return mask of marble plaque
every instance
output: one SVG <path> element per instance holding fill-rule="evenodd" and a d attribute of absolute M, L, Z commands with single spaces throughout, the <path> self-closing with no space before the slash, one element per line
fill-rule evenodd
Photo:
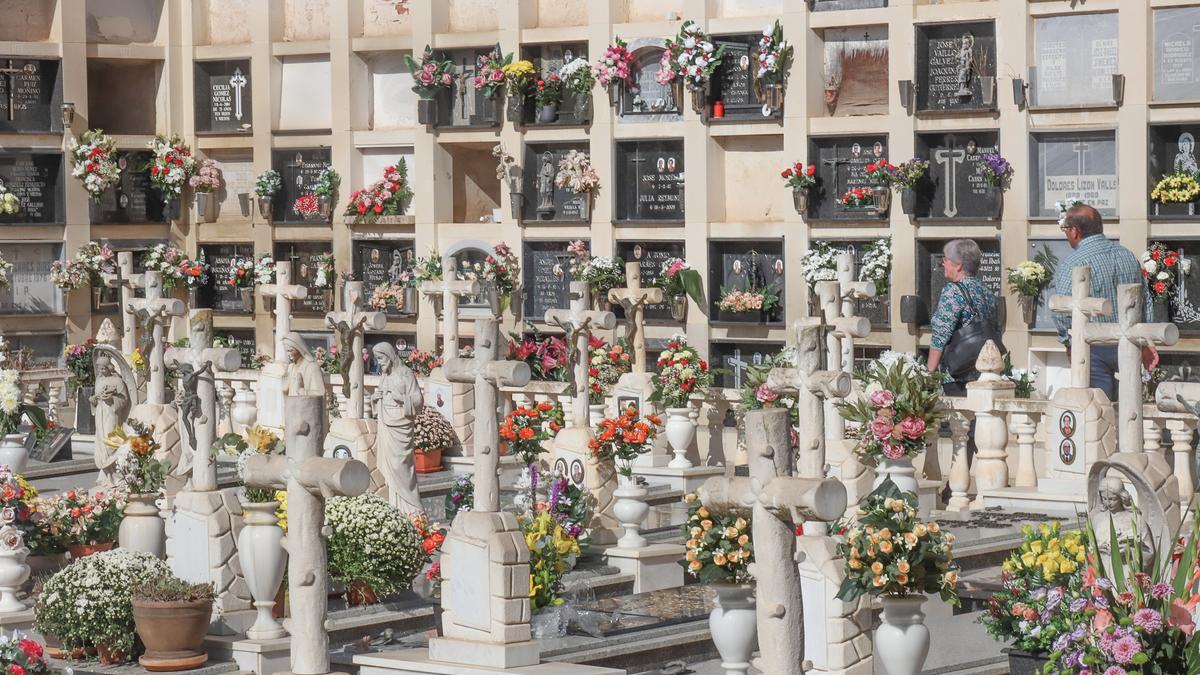
<path fill-rule="evenodd" d="M 389 343 L 393 345 L 401 357 L 405 357 L 416 348 L 416 334 L 411 332 L 401 333 L 379 333 L 372 332 L 364 334 L 364 345 L 366 365 L 365 372 L 372 375 L 379 375 L 381 370 L 373 355 L 372 349 L 376 344 Z"/>
<path fill-rule="evenodd" d="M 762 117 L 762 105 L 756 98 L 754 92 L 754 84 L 758 66 L 757 54 L 759 34 L 740 36 L 723 36 L 719 39 L 714 39 L 714 43 L 718 48 L 723 46 L 725 50 L 721 65 L 714 78 L 712 100 L 722 100 L 726 117 Z"/>
<path fill-rule="evenodd" d="M 1196 138 L 1200 135 L 1200 124 L 1186 124 L 1184 125 L 1153 125 L 1149 127 L 1148 183 L 1147 194 L 1149 195 L 1159 180 L 1166 175 L 1177 172 L 1189 172 L 1194 174 L 1200 172 L 1200 164 L 1197 160 Z M 1154 216 L 1193 217 L 1197 215 L 1195 200 L 1187 204 L 1171 203 L 1163 204 L 1148 198 L 1149 215 Z"/>
<path fill-rule="evenodd" d="M 725 370 L 716 374 L 715 387 L 741 389 L 746 372 L 749 367 L 768 365 L 771 359 L 781 351 L 784 345 L 780 342 L 738 341 L 721 341 L 715 340 L 710 343 L 710 363 L 712 367 Z"/>
<path fill-rule="evenodd" d="M 942 249 L 949 239 L 921 240 L 917 242 L 918 267 L 918 289 L 920 297 L 927 303 L 930 316 L 935 312 L 942 289 L 947 285 L 942 268 Z M 976 240 L 982 251 L 983 255 L 978 276 L 985 286 L 999 297 L 1005 296 L 1003 271 L 998 240 Z"/>
<path fill-rule="evenodd" d="M 784 303 L 785 267 L 783 256 L 783 241 L 776 240 L 709 240 L 709 259 L 711 267 L 709 277 L 711 317 L 719 321 L 758 323 L 765 321 L 769 323 L 781 322 L 784 317 L 783 307 Z M 766 314 L 741 312 L 728 312 L 717 309 L 722 289 L 731 290 L 763 289 L 771 286 L 779 299 L 779 305 Z"/>
<path fill-rule="evenodd" d="M 315 148 L 311 149 L 272 150 L 272 168 L 281 174 L 282 188 L 273 196 L 273 221 L 286 223 L 307 222 L 329 222 L 323 220 L 309 221 L 295 212 L 293 206 L 296 199 L 305 194 L 311 194 L 314 186 L 322 172 L 331 165 L 331 152 L 329 148 Z"/>
<path fill-rule="evenodd" d="M 878 135 L 866 135 L 855 137 L 813 137 L 809 144 L 811 161 L 816 164 L 818 181 L 815 205 L 810 205 L 810 210 L 817 219 L 878 220 L 880 216 L 876 214 L 873 207 L 846 207 L 838 201 L 840 196 L 852 188 L 870 188 L 871 183 L 866 174 L 866 165 L 888 158 L 887 137 Z"/>
<path fill-rule="evenodd" d="M 330 272 L 327 281 L 329 285 L 326 289 L 315 286 L 318 277 L 317 266 L 314 261 L 317 256 L 330 254 L 332 250 L 331 242 L 309 242 L 275 242 L 274 256 L 277 261 L 289 261 L 293 263 L 293 283 L 306 286 L 308 290 L 305 299 L 292 302 L 292 311 L 299 313 L 314 313 L 323 314 L 327 311 L 324 299 L 325 292 L 332 289 L 337 282 L 335 274 Z"/>
<path fill-rule="evenodd" d="M 0 181 L 20 202 L 20 209 L 16 214 L 0 215 L 0 225 L 15 224 L 46 224 L 61 223 L 65 220 L 63 183 L 65 179 L 62 154 L 36 151 L 13 151 L 0 153 Z"/>
<path fill-rule="evenodd" d="M 569 283 L 571 279 L 569 267 L 573 257 L 567 250 L 570 240 L 558 241 L 523 241 L 522 270 L 522 282 L 524 298 L 524 316 L 528 321 L 543 322 L 548 309 L 569 309 Z"/>
<path fill-rule="evenodd" d="M 983 165 L 983 155 L 997 152 L 998 136 L 997 132 L 967 132 L 947 134 L 920 134 L 917 140 L 917 154 L 930 162 L 930 168 L 926 180 L 919 185 L 919 203 L 917 213 L 931 220 L 943 219 L 953 222 L 965 218 L 995 218 L 999 216 L 1001 193 L 987 184 L 978 169 Z"/>
<path fill-rule="evenodd" d="M 632 86 L 621 90 L 619 108 L 621 116 L 679 114 L 680 110 L 678 98 L 679 90 L 674 84 L 659 84 L 656 79 L 663 50 L 661 41 L 657 41 L 659 46 L 629 47 L 633 51 Z"/>
<path fill-rule="evenodd" d="M 890 326 L 890 287 L 888 292 L 871 299 L 858 301 L 857 315 L 867 317 L 873 327 L 885 327 Z M 840 251 L 850 251 L 854 256 L 856 276 L 857 281 L 857 271 L 862 269 L 864 253 L 871 240 L 834 240 L 825 242 Z"/>
<path fill-rule="evenodd" d="M 1152 10 L 1154 25 L 1154 74 L 1152 98 L 1156 101 L 1191 101 L 1200 100 L 1200 7 L 1173 7 Z"/>
<path fill-rule="evenodd" d="M 643 287 L 652 287 L 659 277 L 663 262 L 670 258 L 685 258 L 685 243 L 680 241 L 648 241 L 644 242 L 618 241 L 616 245 L 617 255 L 627 262 L 638 262 L 641 275 L 641 283 Z M 670 307 L 667 303 L 646 304 L 643 316 L 646 323 L 659 323 L 678 324 L 671 316 Z M 613 310 L 619 318 L 624 318 L 624 312 L 620 305 L 614 305 Z"/>
<path fill-rule="evenodd" d="M 148 151 L 123 151 L 118 153 L 118 165 L 121 169 L 119 184 L 102 193 L 99 202 L 88 202 L 92 223 L 107 223 L 134 224 L 166 222 L 162 193 L 152 187 L 148 166 L 153 158 Z"/>
<path fill-rule="evenodd" d="M 560 160 L 572 150 L 588 151 L 588 143 L 561 144 L 529 143 L 525 147 L 525 157 L 523 166 L 530 168 L 523 172 L 523 189 L 524 199 L 522 219 L 528 222 L 586 222 L 590 220 L 589 194 L 577 194 L 568 189 L 556 187 L 555 180 Z"/>
<path fill-rule="evenodd" d="M 450 107 L 445 110 L 438 109 L 438 126 L 467 127 L 489 127 L 497 125 L 500 120 L 499 110 L 500 106 L 496 100 L 488 99 L 481 90 L 476 90 L 472 84 L 477 70 L 477 57 L 486 55 L 491 51 L 491 47 L 482 48 L 453 50 L 442 53 L 441 57 L 454 62 L 456 70 L 456 82 L 448 102 Z"/>
<path fill-rule="evenodd" d="M 10 287 L 0 290 L 0 314 L 59 314 L 63 312 L 63 292 L 50 281 L 48 273 L 52 261 L 61 259 L 62 247 L 61 243 L 5 243 L 0 248 L 3 258 L 13 265 L 10 274 Z"/>
<path fill-rule="evenodd" d="M 222 330 L 214 332 L 214 340 L 218 337 L 222 338 L 230 348 L 237 349 L 240 355 L 242 368 L 250 368 L 256 354 L 260 350 L 253 330 Z M 271 351 L 269 349 L 260 351 Z"/>
<path fill-rule="evenodd" d="M 916 110 L 926 112 L 944 112 L 994 110 L 996 106 L 994 91 L 984 86 L 981 77 L 996 77 L 996 62 L 995 26 L 991 21 L 980 22 L 921 25 L 916 27 Z"/>
<path fill-rule="evenodd" d="M 831 28 L 824 31 L 823 84 L 825 110 L 832 116 L 845 116 L 887 113 L 891 88 L 888 77 L 889 67 L 887 26 L 870 26 L 847 28 Z"/>
<path fill-rule="evenodd" d="M 63 129 L 61 112 L 62 96 L 61 63 L 58 59 L 23 59 L 0 56 L 0 133 L 61 133 Z"/>
<path fill-rule="evenodd" d="M 1190 273 L 1179 275 L 1175 294 L 1169 305 L 1170 320 L 1178 326 L 1180 330 L 1194 333 L 1200 330 L 1200 240 L 1162 241 L 1166 246 L 1177 251 L 1180 256 L 1191 262 Z"/>
<path fill-rule="evenodd" d="M 814 0 L 812 7 L 812 11 L 836 11 L 852 9 L 858 9 L 881 8 L 888 6 L 888 0 Z"/>
<path fill-rule="evenodd" d="M 684 218 L 684 145 L 683 140 L 660 140 L 656 141 L 623 141 L 617 143 L 616 160 L 617 220 L 627 222 L 682 222 Z"/>
<path fill-rule="evenodd" d="M 197 132 L 236 133 L 249 129 L 252 123 L 252 102 L 250 78 L 251 72 L 249 58 L 240 60 L 198 61 L 194 64 L 194 84 L 195 126 Z"/>
<path fill-rule="evenodd" d="M 1046 251 L 1060 263 L 1069 255 L 1072 249 L 1065 239 L 1060 237 L 1052 239 L 1035 239 L 1029 241 L 1026 259 L 1032 260 L 1040 254 Z M 1033 329 L 1040 330 L 1057 331 L 1053 319 L 1053 314 L 1048 308 L 1048 298 L 1055 293 L 1052 279 L 1050 284 L 1041 292 L 1038 298 Z M 1011 292 L 1009 285 L 1005 282 L 1005 288 Z M 1007 277 L 1006 270 L 1003 275 Z"/>
<path fill-rule="evenodd" d="M 183 509 L 176 509 L 173 515 L 172 544 L 174 548 L 171 559 L 171 571 L 177 576 L 191 583 L 209 583 L 213 581 L 209 564 L 210 555 L 209 546 L 210 539 L 207 518 Z"/>
<path fill-rule="evenodd" d="M 1031 105 L 1038 107 L 1061 107 L 1099 105 L 1111 105 L 1115 103 L 1112 75 L 1118 72 L 1118 23 L 1117 12 L 1089 14 L 1076 14 L 1034 18 L 1034 69 L 1031 73 L 1032 86 Z"/>
<path fill-rule="evenodd" d="M 252 243 L 238 243 L 234 244 L 200 244 L 197 256 L 208 263 L 211 269 L 209 285 L 200 289 L 198 298 L 202 307 L 210 307 L 217 311 L 242 313 L 246 312 L 241 298 L 241 288 L 229 284 L 234 262 L 243 259 L 254 260 L 254 247 Z"/>
<path fill-rule="evenodd" d="M 410 238 L 399 240 L 383 240 L 355 241 L 353 248 L 353 267 L 355 279 L 363 282 L 363 299 L 364 305 L 377 286 L 398 284 L 403 271 L 411 268 L 415 251 L 415 244 Z M 387 314 L 399 316 L 400 312 L 390 305 Z M 406 308 L 406 313 L 415 313 L 415 308 Z"/>
<path fill-rule="evenodd" d="M 1030 134 L 1031 157 L 1035 171 L 1031 177 L 1031 217 L 1056 218 L 1060 215 L 1055 202 L 1069 203 L 1078 200 L 1096 207 L 1102 215 L 1113 216 L 1117 214 L 1118 186 L 1115 132 L 1056 133 Z"/>

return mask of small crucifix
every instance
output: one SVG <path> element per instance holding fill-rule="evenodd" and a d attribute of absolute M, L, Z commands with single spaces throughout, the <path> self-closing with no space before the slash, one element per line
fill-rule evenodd
<path fill-rule="evenodd" d="M 364 348 L 364 333 L 368 330 L 375 331 L 382 330 L 386 324 L 385 313 L 361 311 L 360 303 L 363 293 L 363 282 L 359 281 L 346 282 L 343 308 L 341 312 L 330 312 L 326 314 L 326 324 L 335 331 L 338 338 L 341 359 L 339 365 L 343 380 L 343 394 L 348 401 L 350 419 L 362 419 L 364 414 L 363 380 L 364 376 L 364 361 L 359 356 Z"/>
<path fill-rule="evenodd" d="M 33 63 L 26 63 L 24 67 L 16 68 L 13 65 L 13 59 L 8 59 L 7 63 L 7 67 L 0 68 L 0 74 L 7 75 L 7 103 L 8 119 L 10 122 L 15 120 L 15 101 L 16 75 L 23 73 L 30 75 L 36 74 L 37 70 L 37 66 Z"/>
<path fill-rule="evenodd" d="M 662 288 L 643 288 L 641 284 L 640 263 L 635 261 L 625 263 L 627 287 L 610 289 L 608 293 L 608 301 L 622 305 L 625 312 L 626 338 L 634 352 L 633 372 L 639 374 L 645 373 L 647 368 L 644 332 L 644 311 L 646 304 L 662 303 L 663 299 Z"/>

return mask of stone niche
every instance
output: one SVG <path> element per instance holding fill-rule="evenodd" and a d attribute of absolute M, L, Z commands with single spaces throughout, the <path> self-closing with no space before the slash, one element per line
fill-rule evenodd
<path fill-rule="evenodd" d="M 1114 106 L 1115 102 L 1113 75 L 1118 73 L 1118 18 L 1116 12 L 1068 15 L 1035 18 L 1033 25 L 1033 66 L 1030 72 L 1030 106 L 1053 108 L 1088 106 Z"/>
<path fill-rule="evenodd" d="M 1192 239 L 1160 241 L 1169 249 L 1174 250 L 1183 258 L 1190 262 L 1190 273 L 1179 273 L 1175 293 L 1167 307 L 1170 320 L 1178 326 L 1180 331 L 1193 335 L 1200 333 L 1200 240 Z"/>
<path fill-rule="evenodd" d="M 410 188 L 415 175 L 414 152 L 412 147 L 373 147 L 360 149 L 359 177 L 353 186 L 343 186 L 344 197 L 341 201 L 342 205 L 348 204 L 348 199 L 351 192 L 369 185 L 382 177 L 384 169 L 389 166 L 396 166 L 402 158 L 406 165 L 410 183 Z M 419 198 L 415 194 L 413 200 L 409 202 L 406 213 L 413 213 L 414 205 Z"/>
<path fill-rule="evenodd" d="M 412 91 L 413 79 L 400 52 L 369 52 L 357 54 L 358 58 L 352 62 L 356 67 L 354 74 L 354 90 L 368 92 L 367 105 L 354 106 L 351 111 L 354 127 L 371 130 L 408 128 L 416 124 L 416 94 Z"/>
<path fill-rule="evenodd" d="M 784 347 L 784 343 L 771 341 L 745 341 L 713 340 L 710 344 L 710 362 L 714 368 L 724 369 L 716 375 L 715 387 L 741 389 L 747 370 L 750 366 L 761 366 L 769 363 Z"/>
<path fill-rule="evenodd" d="M 810 218 L 824 220 L 843 220 L 878 221 L 881 217 L 872 206 L 846 206 L 839 201 L 841 196 L 855 188 L 871 188 L 871 182 L 866 173 L 866 165 L 888 158 L 888 139 L 886 135 L 863 134 L 854 136 L 826 137 L 811 137 L 809 143 L 809 163 L 816 165 L 817 181 L 815 191 L 816 205 L 810 203 Z"/>
<path fill-rule="evenodd" d="M 709 240 L 709 254 L 710 268 L 708 278 L 710 317 L 716 322 L 758 325 L 780 325 L 784 322 L 785 290 L 785 265 L 782 239 L 738 240 L 715 240 Z M 717 309 L 723 290 L 748 290 L 752 288 L 760 290 L 771 288 L 778 299 L 777 305 L 768 312 L 733 312 Z"/>
<path fill-rule="evenodd" d="M 26 348 L 32 350 L 34 363 L 46 367 L 57 367 L 66 345 L 65 333 L 44 333 L 40 332 L 31 334 L 18 334 L 10 333 L 5 336 L 5 343 L 14 351 Z"/>
<path fill-rule="evenodd" d="M 291 262 L 293 267 L 293 283 L 308 287 L 306 299 L 292 302 L 292 312 L 311 315 L 316 314 L 322 315 L 327 311 L 324 302 L 325 293 L 331 289 L 316 286 L 318 276 L 316 272 L 315 257 L 332 254 L 332 241 L 314 241 L 292 242 L 275 242 L 274 256 L 277 261 Z M 326 280 L 331 283 L 336 283 L 336 277 Z"/>
<path fill-rule="evenodd" d="M 162 0 L 86 0 L 86 28 L 88 41 L 92 43 L 119 44 L 149 44 L 155 42 L 159 33 L 164 4 Z"/>
<path fill-rule="evenodd" d="M 587 42 L 563 43 L 526 45 L 521 48 L 520 58 L 530 60 L 540 77 L 546 77 L 556 73 L 567 63 L 580 58 L 588 60 Z M 579 96 L 569 89 L 565 89 L 562 102 L 560 103 L 556 121 L 549 124 L 565 125 L 588 124 L 591 120 L 590 105 L 585 109 L 579 108 Z M 521 116 L 521 124 L 536 124 L 537 112 L 536 102 L 531 96 L 525 103 Z M 584 103 L 591 103 L 590 94 Z M 513 111 L 507 112 L 511 120 Z"/>
<path fill-rule="evenodd" d="M 285 41 L 300 41 L 323 40 L 328 39 L 330 34 L 329 28 L 331 23 L 330 10 L 331 3 L 327 0 L 284 0 L 283 31 Z"/>
<path fill-rule="evenodd" d="M 248 242 L 242 243 L 198 244 L 197 258 L 210 264 L 211 270 L 208 285 L 200 288 L 198 292 L 198 300 L 201 307 L 211 308 L 219 312 L 245 313 L 239 288 L 228 283 L 232 275 L 233 265 L 241 259 L 254 259 L 254 245 Z"/>
<path fill-rule="evenodd" d="M 1036 256 L 1049 254 L 1056 267 L 1072 252 L 1070 245 L 1061 237 L 1049 239 L 1030 239 L 1027 245 L 1028 249 L 1026 259 L 1033 260 Z M 1034 322 L 1031 327 L 1032 330 L 1041 331 L 1056 331 L 1053 315 L 1048 306 L 1048 298 L 1056 292 L 1051 282 L 1040 293 L 1037 302 Z"/>
<path fill-rule="evenodd" d="M 17 198 L 19 209 L 17 213 L 0 215 L 0 225 L 52 224 L 65 222 L 64 203 L 64 185 L 66 178 L 62 153 L 43 151 L 25 151 L 0 152 L 0 183 Z"/>
<path fill-rule="evenodd" d="M 278 97 L 278 116 L 275 129 L 281 131 L 322 130 L 331 128 L 332 119 L 330 62 L 328 56 L 285 56 L 280 59 L 281 75 L 278 80 L 281 93 Z"/>
<path fill-rule="evenodd" d="M 665 261 L 671 258 L 686 259 L 684 240 L 659 240 L 655 241 L 616 241 L 616 254 L 626 262 L 638 262 L 641 274 L 642 287 L 653 287 L 659 278 Z M 679 325 L 671 316 L 671 308 L 667 302 L 645 304 L 644 319 L 648 324 Z M 619 319 L 624 319 L 623 308 L 615 304 L 612 309 Z"/>
<path fill-rule="evenodd" d="M 49 40 L 53 29 L 56 4 L 56 0 L 3 0 L 0 4 L 0 10 L 5 20 L 0 22 L 0 41 L 25 42 L 39 42 Z"/>
<path fill-rule="evenodd" d="M 103 129 L 109 135 L 126 134 L 137 134 L 150 135 L 156 132 L 156 108 L 163 61 L 119 59 L 87 59 L 88 106 L 89 117 L 86 121 L 86 127 Z"/>
<path fill-rule="evenodd" d="M 874 298 L 857 300 L 856 315 L 868 318 L 873 328 L 886 328 L 891 325 L 890 306 L 890 292 L 886 291 Z M 850 252 L 854 258 L 854 269 L 856 273 L 863 268 L 864 255 L 867 249 L 875 240 L 829 240 L 825 242 L 839 251 Z M 818 302 L 814 286 L 810 286 L 810 304 L 819 312 Z"/>
<path fill-rule="evenodd" d="M 756 17 L 782 16 L 786 2 L 782 0 L 716 0 L 716 9 L 715 16 L 723 18 Z"/>
<path fill-rule="evenodd" d="M 889 52 L 887 26 L 866 26 L 846 28 L 831 28 L 823 31 L 823 83 L 824 109 L 829 116 L 848 116 L 887 113 L 891 88 L 888 77 Z"/>
<path fill-rule="evenodd" d="M 411 11 L 415 0 L 362 0 L 363 8 L 363 23 L 362 34 L 367 37 L 408 35 L 412 32 Z"/>
<path fill-rule="evenodd" d="M 119 183 L 102 193 L 98 201 L 89 201 L 90 222 L 94 224 L 131 224 L 166 223 L 162 195 L 152 185 L 147 167 L 151 160 L 151 153 L 147 150 L 118 150 L 117 163 L 121 171 Z"/>
<path fill-rule="evenodd" d="M 447 6 L 446 13 L 448 20 L 448 31 L 453 32 L 477 32 L 498 30 L 499 25 L 498 4 L 493 0 L 443 0 Z"/>
<path fill-rule="evenodd" d="M 624 5 L 625 22 L 654 22 L 678 20 L 683 14 L 684 0 L 621 0 L 620 4 Z"/>
<path fill-rule="evenodd" d="M 996 78 L 997 56 L 994 21 L 916 25 L 916 111 L 924 113 L 946 113 L 970 111 L 991 111 L 996 109 Z"/>
<path fill-rule="evenodd" d="M 537 0 L 537 27 L 579 26 L 588 24 L 587 0 Z"/>
<path fill-rule="evenodd" d="M 1153 125 L 1149 127 L 1148 183 L 1147 192 L 1148 196 L 1161 178 L 1168 174 L 1179 171 L 1194 173 L 1200 170 L 1197 158 L 1196 138 L 1200 135 L 1200 124 Z M 1188 204 L 1174 203 L 1161 203 L 1149 198 L 1148 203 L 1150 217 L 1190 219 L 1197 217 L 1196 200 Z"/>
<path fill-rule="evenodd" d="M 656 76 L 664 48 L 664 42 L 660 39 L 639 38 L 630 41 L 628 47 L 632 57 L 631 69 L 632 83 L 629 88 L 621 88 L 617 109 L 622 121 L 643 119 L 647 121 L 676 121 L 680 119 L 682 88 L 679 84 L 664 85 L 657 82 Z"/>
<path fill-rule="evenodd" d="M 403 272 L 412 268 L 415 251 L 415 244 L 413 238 L 389 239 L 356 239 L 352 241 L 352 268 L 356 279 L 363 282 L 364 300 L 369 297 L 376 287 L 398 284 Z M 406 307 L 401 311 L 390 305 L 386 311 L 389 317 L 416 314 L 416 307 Z"/>
<path fill-rule="evenodd" d="M 1030 176 L 1030 217 L 1058 219 L 1059 213 L 1055 202 L 1082 201 L 1096 207 L 1103 216 L 1116 216 L 1118 201 L 1117 150 L 1114 131 L 1091 131 L 1070 133 L 1033 133 L 1029 134 L 1031 171 Z"/>
<path fill-rule="evenodd" d="M 457 144 L 444 147 L 451 160 L 451 192 L 453 196 L 452 222 L 461 223 L 478 223 L 482 217 L 491 217 L 494 209 L 500 208 L 501 185 L 495 174 L 496 161 L 491 155 L 492 144 L 480 145 Z"/>
<path fill-rule="evenodd" d="M 0 57 L 0 67 L 10 71 L 0 76 L 0 133 L 62 133 L 62 124 L 59 112 L 62 101 L 61 61 L 57 59 L 24 59 Z"/>
<path fill-rule="evenodd" d="M 250 59 L 195 61 L 193 86 L 194 96 L 194 123 L 197 134 L 232 134 L 243 133 L 252 129 L 253 117 L 251 72 Z"/>
<path fill-rule="evenodd" d="M 322 172 L 331 166 L 331 151 L 327 148 L 313 148 L 309 149 L 277 149 L 272 152 L 272 168 L 281 174 L 282 188 L 273 196 L 273 221 L 279 223 L 301 223 L 305 222 L 328 224 L 328 219 L 319 219 L 309 220 L 294 211 L 294 203 L 301 196 L 312 193 L 314 186 Z"/>
<path fill-rule="evenodd" d="M 1154 59 L 1153 101 L 1200 101 L 1200 7 L 1173 7 L 1153 10 Z"/>
<path fill-rule="evenodd" d="M 220 45 L 225 44 L 248 44 L 251 40 L 251 30 L 253 23 L 251 16 L 251 8 L 255 0 L 202 0 L 207 9 L 205 19 L 198 21 L 196 25 L 207 28 L 207 35 L 196 38 L 198 44 Z"/>
<path fill-rule="evenodd" d="M 996 153 L 998 145 L 998 133 L 994 131 L 971 131 L 942 134 L 917 134 L 916 155 L 928 161 L 930 165 L 929 171 L 915 188 L 917 194 L 916 215 L 924 219 L 954 224 L 963 219 L 992 219 L 1000 217 L 1001 192 L 985 182 L 979 170 L 986 155 Z"/>
<path fill-rule="evenodd" d="M 569 307 L 569 284 L 571 280 L 569 268 L 573 255 L 567 250 L 571 240 L 558 240 L 525 241 L 523 245 L 522 258 L 522 284 L 524 291 L 523 314 L 527 321 L 543 323 L 547 309 L 565 309 Z"/>
<path fill-rule="evenodd" d="M 216 161 L 222 175 L 222 186 L 218 192 L 218 219 L 222 221 L 237 221 L 251 218 L 252 209 L 256 209 L 254 191 L 256 173 L 254 169 L 252 149 L 214 149 L 206 151 L 207 157 Z"/>
<path fill-rule="evenodd" d="M 783 136 L 748 136 L 744 137 L 721 137 L 716 139 L 724 152 L 718 155 L 718 164 L 723 170 L 723 179 L 718 183 L 710 179 L 709 186 L 710 204 L 724 204 L 724 214 L 710 210 L 710 220 L 717 222 L 763 222 L 782 221 L 791 204 L 787 190 L 763 192 L 755 199 L 741 199 L 736 196 L 745 193 L 746 186 L 763 186 L 770 185 L 779 180 L 777 168 L 786 164 L 782 147 Z M 719 186 L 724 196 L 713 195 L 713 188 Z M 710 171 L 714 168 L 710 161 Z"/>
<path fill-rule="evenodd" d="M 0 314 L 58 314 L 63 312 L 63 293 L 50 280 L 47 272 L 52 262 L 61 258 L 62 248 L 61 243 L 5 243 L 3 250 L 5 259 L 12 264 L 9 288 L 0 289 Z"/>
<path fill-rule="evenodd" d="M 776 110 L 764 115 L 762 103 L 755 93 L 758 47 L 761 33 L 753 33 L 718 35 L 713 37 L 714 45 L 725 50 L 722 63 L 712 78 L 711 93 L 708 98 L 709 105 L 720 99 L 723 105 L 723 118 L 710 118 L 715 124 L 721 121 L 756 120 L 782 118 L 782 110 Z"/>
<path fill-rule="evenodd" d="M 556 187 L 555 182 L 559 162 L 572 151 L 588 152 L 587 143 L 530 143 L 525 145 L 524 167 L 528 168 L 523 173 L 523 201 L 522 220 L 527 223 L 580 222 L 590 222 L 590 194 L 576 194 L 567 189 Z"/>

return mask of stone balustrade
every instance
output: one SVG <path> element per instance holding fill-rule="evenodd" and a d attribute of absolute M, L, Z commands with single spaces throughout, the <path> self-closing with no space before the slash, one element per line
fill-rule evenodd
<path fill-rule="evenodd" d="M 68 385 L 70 374 L 66 368 L 43 368 L 24 370 L 20 371 L 18 382 L 25 402 L 42 406 L 51 420 L 58 420 L 59 412 L 68 406 L 71 396 Z"/>

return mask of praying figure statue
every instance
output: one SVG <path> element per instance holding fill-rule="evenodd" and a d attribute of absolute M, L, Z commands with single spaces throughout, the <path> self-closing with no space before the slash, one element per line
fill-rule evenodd
<path fill-rule="evenodd" d="M 388 502 L 406 514 L 423 512 L 418 491 L 414 459 L 413 423 L 424 402 L 420 386 L 412 370 L 403 364 L 396 349 L 388 342 L 373 345 L 372 352 L 380 371 L 380 380 L 371 397 L 378 421 L 376 454 L 378 466 L 388 487 Z"/>
<path fill-rule="evenodd" d="M 1133 507 L 1133 501 L 1123 481 L 1116 477 L 1105 477 L 1099 486 L 1100 508 L 1089 514 L 1098 550 L 1107 558 L 1111 551 L 1113 543 L 1111 539 L 1114 531 L 1118 540 L 1118 546 L 1126 550 L 1135 544 L 1141 548 L 1144 561 L 1154 560 L 1155 548 L 1149 527 L 1144 519 L 1138 519 Z"/>
<path fill-rule="evenodd" d="M 325 389 L 323 376 L 320 366 L 298 333 L 290 332 L 281 339 L 287 353 L 289 361 L 287 368 L 286 385 L 286 396 L 325 396 Z"/>
<path fill-rule="evenodd" d="M 539 200 L 538 207 L 538 212 L 554 212 L 554 181 L 557 172 L 553 164 L 553 155 L 549 152 L 544 152 L 542 156 L 542 163 L 538 173 L 537 187 Z"/>
<path fill-rule="evenodd" d="M 957 69 L 957 81 L 959 88 L 957 95 L 964 97 L 971 96 L 972 92 L 970 88 L 973 48 L 975 40 L 972 34 L 968 32 L 963 34 L 960 40 Z"/>
<path fill-rule="evenodd" d="M 94 394 L 88 399 L 94 413 L 95 423 L 94 459 L 99 472 L 98 483 L 105 485 L 112 485 L 115 471 L 115 455 L 105 442 L 106 437 L 127 420 L 132 404 L 130 391 L 126 380 L 118 371 L 111 356 L 100 351 L 94 358 L 95 379 Z"/>

